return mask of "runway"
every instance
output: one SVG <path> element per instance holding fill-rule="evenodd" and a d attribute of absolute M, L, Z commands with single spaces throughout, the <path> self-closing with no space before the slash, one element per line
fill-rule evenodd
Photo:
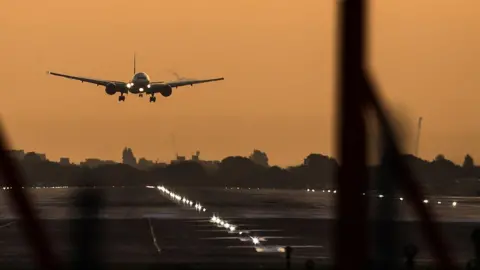
<path fill-rule="evenodd" d="M 224 188 L 177 188 L 169 190 L 185 199 L 192 201 L 192 205 L 177 200 L 156 188 L 127 188 L 118 187 L 99 190 L 104 194 L 105 208 L 100 212 L 102 233 L 98 238 L 103 262 L 162 263 L 190 262 L 233 263 L 247 262 L 284 264 L 284 255 L 281 248 L 287 246 L 293 246 L 292 261 L 301 264 L 307 259 L 312 259 L 318 263 L 328 263 L 332 254 L 332 239 L 334 224 L 334 193 L 325 191 L 297 191 Z M 457 261 L 463 262 L 471 258 L 473 250 L 470 240 L 470 234 L 480 219 L 480 199 L 465 197 L 430 197 L 428 204 L 441 221 L 442 233 Z M 76 215 L 71 208 L 73 197 L 80 189 L 29 189 L 36 208 L 54 244 L 55 250 L 64 261 L 72 257 L 71 225 Z M 0 262 L 28 262 L 32 257 L 23 239 L 18 222 L 9 206 L 5 191 L 0 192 Z M 428 261 L 430 256 L 414 216 L 406 201 L 397 199 L 400 210 L 397 226 L 397 253 L 401 255 L 403 246 L 409 243 L 416 243 L 420 248 L 419 259 Z M 210 221 L 213 214 L 221 217 L 224 221 L 236 226 L 234 232 Z M 253 244 L 250 238 L 239 236 L 238 231 L 247 231 L 261 242 L 257 245 Z M 202 205 L 200 210 L 192 207 L 198 203 Z"/>

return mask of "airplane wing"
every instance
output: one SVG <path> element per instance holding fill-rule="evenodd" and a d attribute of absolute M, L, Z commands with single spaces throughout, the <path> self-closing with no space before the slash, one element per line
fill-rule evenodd
<path fill-rule="evenodd" d="M 102 80 L 84 77 L 73 76 L 69 75 L 63 74 L 47 71 L 47 74 L 55 76 L 63 77 L 69 79 L 77 80 L 82 82 L 86 82 L 94 84 L 99 85 L 105 86 L 110 83 L 114 83 L 118 86 L 126 86 L 126 83 L 118 81 Z"/>
<path fill-rule="evenodd" d="M 163 85 L 167 85 L 173 88 L 189 85 L 193 86 L 195 84 L 205 83 L 210 82 L 224 80 L 224 78 L 222 77 L 220 78 L 209 79 L 201 80 L 179 80 L 175 81 L 159 82 L 153 82 L 150 84 L 155 85 L 159 84 Z"/>

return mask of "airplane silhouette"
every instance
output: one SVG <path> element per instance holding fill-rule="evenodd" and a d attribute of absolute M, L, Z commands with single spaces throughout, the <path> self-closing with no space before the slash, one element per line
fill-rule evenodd
<path fill-rule="evenodd" d="M 138 94 L 141 98 L 145 94 L 150 95 L 150 102 L 155 102 L 156 100 L 155 94 L 159 93 L 166 98 L 172 94 L 172 88 L 189 85 L 192 86 L 196 84 L 224 80 L 224 77 L 200 80 L 188 79 L 181 79 L 174 81 L 164 81 L 152 82 L 147 74 L 143 72 L 136 73 L 136 58 L 134 53 L 133 69 L 134 73 L 133 78 L 128 82 L 95 79 L 91 78 L 74 76 L 63 74 L 47 71 L 47 74 L 66 78 L 94 84 L 104 86 L 105 86 L 105 92 L 109 95 L 113 95 L 117 93 L 121 93 L 118 98 L 119 102 L 126 100 L 124 94 Z"/>

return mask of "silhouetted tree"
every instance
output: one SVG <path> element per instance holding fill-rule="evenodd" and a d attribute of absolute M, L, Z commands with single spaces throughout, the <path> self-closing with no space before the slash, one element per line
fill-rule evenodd
<path fill-rule="evenodd" d="M 290 188 L 294 187 L 294 183 L 291 178 L 291 173 L 288 171 L 281 168 L 277 166 L 271 166 L 266 172 L 265 177 L 265 181 L 268 186 L 278 188 Z"/>
<path fill-rule="evenodd" d="M 446 159 L 444 155 L 442 154 L 438 154 L 435 158 L 435 160 L 433 161 L 438 162 L 445 161 Z"/>
<path fill-rule="evenodd" d="M 111 164 L 101 166 L 91 169 L 91 174 L 95 176 L 96 182 L 97 185 L 108 186 L 132 186 L 147 185 L 151 183 L 145 177 L 145 172 L 125 164 Z"/>
<path fill-rule="evenodd" d="M 122 155 L 122 160 L 124 165 L 125 164 L 135 167 L 137 164 L 136 159 L 131 148 L 126 148 L 128 147 L 124 148 Z"/>
<path fill-rule="evenodd" d="M 467 154 L 464 159 L 464 161 L 462 167 L 466 169 L 470 170 L 474 168 L 474 162 L 473 158 L 469 155 Z"/>
<path fill-rule="evenodd" d="M 256 149 L 254 149 L 252 154 L 249 156 L 250 160 L 251 160 L 255 163 L 262 166 L 267 167 L 269 166 L 268 161 L 268 157 L 266 153 Z"/>
<path fill-rule="evenodd" d="M 463 174 L 465 178 L 469 178 L 476 177 L 477 174 L 476 171 L 478 172 L 475 167 L 474 161 L 472 157 L 468 154 L 467 154 L 464 159 L 463 164 L 462 163 Z"/>
<path fill-rule="evenodd" d="M 250 159 L 244 157 L 236 156 L 234 157 L 228 157 L 222 160 L 219 166 L 218 172 L 216 177 L 218 182 L 221 184 L 230 186 L 259 187 L 261 186 L 261 172 L 265 172 L 265 167 L 257 164 Z"/>
<path fill-rule="evenodd" d="M 440 155 L 437 155 L 433 163 L 439 165 L 441 169 L 442 168 L 446 169 L 451 168 L 457 166 L 452 161 L 447 159 L 443 154 L 438 154 Z"/>
<path fill-rule="evenodd" d="M 207 180 L 207 174 L 205 170 L 202 165 L 197 162 L 189 161 L 180 162 L 171 164 L 165 168 L 166 174 L 171 181 L 175 185 L 189 186 L 196 185 L 204 185 Z"/>
<path fill-rule="evenodd" d="M 326 162 L 331 162 L 331 160 L 328 156 L 320 155 L 322 154 L 317 154 L 311 153 L 313 154 L 309 154 L 304 160 L 304 165 L 315 168 L 316 167 L 320 167 Z"/>
<path fill-rule="evenodd" d="M 440 154 L 435 159 L 431 164 L 431 166 L 426 167 L 423 173 L 425 175 L 424 184 L 430 192 L 440 193 L 444 194 L 452 191 L 455 186 L 454 185 L 455 180 L 461 178 L 465 177 L 465 170 L 461 167 L 457 165 L 450 160 L 446 159 L 445 156 Z"/>
<path fill-rule="evenodd" d="M 336 160 L 324 155 L 311 153 L 304 160 L 303 169 L 304 173 L 303 178 L 307 187 L 327 187 L 332 188 L 333 182 L 333 177 L 335 172 L 337 168 L 337 164 Z"/>
<path fill-rule="evenodd" d="M 332 180 L 338 167 L 336 160 L 330 157 L 319 154 L 311 154 L 307 156 L 302 164 L 284 169 L 274 166 L 268 167 L 268 158 L 265 153 L 255 150 L 250 157 L 235 156 L 226 158 L 219 163 L 197 162 L 181 162 L 163 166 L 154 163 L 149 170 L 138 170 L 151 162 L 143 158 L 139 159 L 138 165 L 131 167 L 137 163 L 131 148 L 124 148 L 123 164 L 104 165 L 93 168 L 72 164 L 64 166 L 56 162 L 44 161 L 42 156 L 32 152 L 25 155 L 25 159 L 20 162 L 21 173 L 25 176 L 26 184 L 30 186 L 52 186 L 65 185 L 72 186 L 85 185 L 88 180 L 96 186 L 139 186 L 164 184 L 170 186 L 198 186 L 288 188 L 322 188 L 329 189 L 334 188 Z M 412 155 L 404 155 L 403 157 L 419 182 L 429 194 L 461 196 L 476 195 L 478 189 L 476 180 L 480 175 L 480 168 L 475 167 L 474 160 L 470 155 L 466 155 L 463 167 L 456 164 L 439 154 L 432 162 L 420 159 Z M 370 166 L 369 171 L 373 179 L 379 171 L 377 166 Z"/>

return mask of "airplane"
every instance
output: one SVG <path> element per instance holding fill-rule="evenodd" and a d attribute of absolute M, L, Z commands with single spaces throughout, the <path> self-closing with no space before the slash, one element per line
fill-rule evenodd
<path fill-rule="evenodd" d="M 172 88 L 189 85 L 192 86 L 196 84 L 224 80 L 224 77 L 200 80 L 188 79 L 182 79 L 174 81 L 151 81 L 149 76 L 144 72 L 136 72 L 136 58 L 134 53 L 133 70 L 134 75 L 129 82 L 114 81 L 108 80 L 102 80 L 84 77 L 73 76 L 49 71 L 47 71 L 47 74 L 66 78 L 94 84 L 98 86 L 105 86 L 105 94 L 112 95 L 119 93 L 118 101 L 121 102 L 126 100 L 124 94 L 138 94 L 140 98 L 145 94 L 150 95 L 150 102 L 156 102 L 155 94 L 159 93 L 165 97 L 169 97 L 172 93 Z"/>

